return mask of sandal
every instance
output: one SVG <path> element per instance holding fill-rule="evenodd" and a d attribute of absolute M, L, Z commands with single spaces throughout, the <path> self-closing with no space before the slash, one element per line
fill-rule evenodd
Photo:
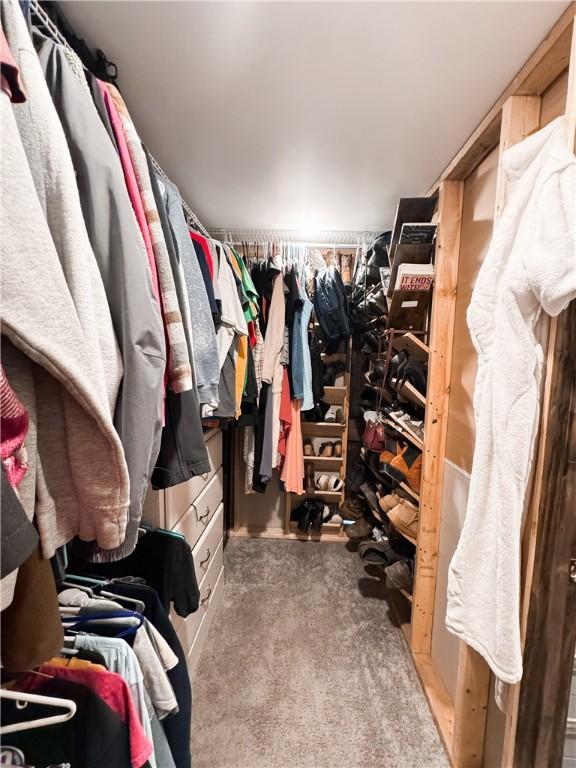
<path fill-rule="evenodd" d="M 358 553 L 360 557 L 364 562 L 381 565 L 386 567 L 396 562 L 406 560 L 403 556 L 396 553 L 392 548 L 387 540 L 377 542 L 373 541 L 362 542 L 358 548 Z"/>
<path fill-rule="evenodd" d="M 340 440 L 335 440 L 332 445 L 333 451 L 333 455 L 336 457 L 341 458 L 342 456 L 342 441 Z"/>
<path fill-rule="evenodd" d="M 320 445 L 319 454 L 320 457 L 333 457 L 333 442 L 325 442 Z"/>

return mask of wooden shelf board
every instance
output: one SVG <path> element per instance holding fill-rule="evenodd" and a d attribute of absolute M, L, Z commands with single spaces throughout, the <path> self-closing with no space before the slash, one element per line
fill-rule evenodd
<path fill-rule="evenodd" d="M 323 524 L 320 532 L 316 532 L 311 530 L 307 532 L 303 532 L 298 530 L 296 522 L 291 521 L 290 530 L 291 528 L 291 533 L 302 539 L 323 539 L 327 536 L 341 538 L 342 534 L 342 527 L 338 524 Z"/>
<path fill-rule="evenodd" d="M 339 471 L 342 466 L 343 458 L 341 457 L 304 456 L 304 463 L 313 463 L 315 467 L 322 471 Z"/>
<path fill-rule="evenodd" d="M 249 538 L 276 539 L 295 541 L 309 540 L 325 542 L 342 542 L 342 533 L 337 533 L 329 532 L 311 535 L 307 534 L 290 532 L 286 534 L 283 529 L 277 528 L 272 528 L 268 529 L 260 527 L 254 527 L 244 526 L 235 531 L 230 529 L 229 533 L 230 537 Z"/>
<path fill-rule="evenodd" d="M 346 357 L 347 357 L 346 353 L 328 353 L 322 352 L 321 356 L 323 360 L 326 364 L 330 364 L 330 362 L 346 362 Z"/>
<path fill-rule="evenodd" d="M 317 498 L 329 502 L 338 502 L 342 501 L 344 488 L 339 491 L 326 491 L 316 490 L 313 492 L 300 495 L 293 494 L 298 503 L 299 503 L 306 498 Z"/>
<path fill-rule="evenodd" d="M 386 427 L 387 425 L 392 429 L 396 430 L 403 438 L 407 440 L 420 450 L 423 450 L 424 444 L 418 437 L 401 422 L 391 418 L 384 421 Z"/>
<path fill-rule="evenodd" d="M 415 500 L 419 503 L 420 503 L 420 495 L 416 493 L 412 490 L 408 484 L 403 481 L 399 483 L 399 487 L 412 497 Z"/>
<path fill-rule="evenodd" d="M 334 437 L 340 437 L 344 431 L 346 424 L 319 422 L 314 422 L 302 421 L 301 427 L 303 436 Z"/>
<path fill-rule="evenodd" d="M 331 405 L 343 405 L 346 395 L 346 386 L 325 386 L 324 389 L 324 394 L 323 401 Z"/>
<path fill-rule="evenodd" d="M 406 351 L 410 357 L 410 358 L 419 362 L 427 362 L 429 354 L 429 347 L 420 340 L 417 336 L 410 332 L 399 336 L 394 334 L 393 345 L 394 349 L 398 351 Z"/>
<path fill-rule="evenodd" d="M 419 392 L 410 382 L 407 381 L 403 383 L 398 392 L 404 399 L 420 408 L 425 408 L 426 404 L 426 397 Z M 396 383 L 396 379 L 392 379 L 393 387 Z"/>

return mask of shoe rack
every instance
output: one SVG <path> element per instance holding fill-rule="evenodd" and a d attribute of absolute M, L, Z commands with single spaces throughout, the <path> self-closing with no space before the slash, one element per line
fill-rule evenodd
<path fill-rule="evenodd" d="M 436 225 L 431 222 L 437 202 L 430 198 L 402 198 L 399 202 L 389 248 L 390 273 L 387 291 L 388 311 L 383 347 L 390 349 L 392 355 L 404 351 L 411 361 L 428 366 L 430 350 L 426 342 L 430 327 L 430 313 L 432 293 L 432 284 L 420 284 L 417 276 L 397 290 L 396 278 L 402 265 L 411 270 L 413 265 L 424 266 L 434 262 Z M 423 431 L 419 434 L 403 420 L 391 414 L 383 422 L 389 437 L 411 445 L 423 454 L 427 437 Z M 402 410 L 418 408 L 419 420 L 425 421 L 426 397 L 407 380 L 399 386 L 395 378 L 391 378 L 390 384 Z M 407 589 L 397 589 L 390 592 L 392 606 L 408 640 L 410 640 L 413 596 Z M 406 481 L 398 482 L 396 491 L 417 509 L 420 517 L 421 488 L 411 488 Z M 393 526 L 395 533 L 406 539 L 418 549 L 418 542 Z M 385 390 L 385 400 L 392 401 L 393 392 Z M 370 368 L 375 358 L 382 358 L 383 349 L 379 354 L 371 355 Z M 380 388 L 367 382 L 366 386 Z"/>
<path fill-rule="evenodd" d="M 336 386 L 325 386 L 323 401 L 329 405 L 333 405 L 342 409 L 344 423 L 301 421 L 303 439 L 310 438 L 313 442 L 317 454 L 322 443 L 342 440 L 342 455 L 326 457 L 320 456 L 304 456 L 305 470 L 313 464 L 315 477 L 321 474 L 336 474 L 344 483 L 346 475 L 348 444 L 350 376 L 351 362 L 351 339 L 346 343 L 345 351 L 332 354 L 322 353 L 322 358 L 326 365 L 337 362 L 344 362 L 343 384 Z M 325 523 L 319 532 L 312 531 L 304 532 L 299 530 L 295 521 L 291 520 L 292 511 L 308 498 L 320 500 L 330 505 L 337 505 L 339 511 L 344 499 L 345 485 L 338 491 L 322 491 L 317 489 L 306 492 L 301 496 L 290 493 L 286 493 L 285 510 L 285 535 L 305 540 L 309 539 L 327 541 L 342 540 L 344 536 L 342 523 Z"/>

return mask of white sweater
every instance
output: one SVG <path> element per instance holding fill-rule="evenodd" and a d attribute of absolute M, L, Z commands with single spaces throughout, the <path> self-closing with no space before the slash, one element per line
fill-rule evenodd
<path fill-rule="evenodd" d="M 446 627 L 484 656 L 497 678 L 508 683 L 516 683 L 523 673 L 520 634 L 520 576 L 521 530 L 525 495 L 529 479 L 539 412 L 539 391 L 544 353 L 536 338 L 534 329 L 542 310 L 555 317 L 576 297 L 576 159 L 565 144 L 565 118 L 560 118 L 507 151 L 503 157 L 508 200 L 479 273 L 468 312 L 468 325 L 479 360 L 474 399 L 476 442 L 466 517 L 459 542 L 449 569 Z"/>

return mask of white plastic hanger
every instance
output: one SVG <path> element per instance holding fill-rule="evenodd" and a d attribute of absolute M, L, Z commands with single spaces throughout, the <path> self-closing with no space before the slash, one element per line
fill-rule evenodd
<path fill-rule="evenodd" d="M 17 708 L 24 709 L 28 703 L 32 703 L 44 705 L 48 707 L 54 707 L 66 709 L 64 713 L 0 727 L 0 735 L 28 730 L 65 722 L 71 719 L 75 714 L 77 709 L 76 704 L 73 700 L 28 693 L 24 693 L 16 691 L 4 689 L 0 689 L 0 699 L 5 699 L 15 701 Z"/>

